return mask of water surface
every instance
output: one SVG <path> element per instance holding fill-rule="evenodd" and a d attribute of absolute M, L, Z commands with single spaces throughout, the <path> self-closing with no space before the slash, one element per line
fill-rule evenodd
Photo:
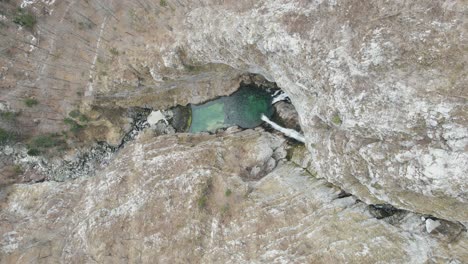
<path fill-rule="evenodd" d="M 243 128 L 252 128 L 262 124 L 261 115 L 264 114 L 270 118 L 273 113 L 272 100 L 271 96 L 266 90 L 258 88 L 254 86 L 242 86 L 239 90 L 229 96 L 225 96 L 200 105 L 191 105 L 192 119 L 191 121 L 190 132 L 195 133 L 205 131 L 213 132 L 217 129 L 236 125 Z"/>

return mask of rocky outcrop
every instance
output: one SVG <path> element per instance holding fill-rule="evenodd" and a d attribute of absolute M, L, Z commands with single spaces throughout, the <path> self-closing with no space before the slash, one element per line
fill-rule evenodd
<path fill-rule="evenodd" d="M 299 131 L 301 130 L 298 113 L 297 112 L 293 105 L 284 101 L 280 101 L 275 104 L 274 105 L 275 112 L 273 118 L 274 120 L 279 122 L 279 124 L 285 127 Z"/>
<path fill-rule="evenodd" d="M 185 34 L 184 42 L 188 55 L 201 63 L 213 61 L 222 62 L 236 68 L 259 73 L 274 81 L 288 93 L 299 114 L 302 127 L 305 133 L 308 147 L 314 158 L 314 166 L 318 174 L 368 202 L 387 202 L 401 208 L 427 213 L 454 220 L 468 221 L 466 190 L 468 186 L 467 146 L 468 138 L 466 103 L 466 54 L 462 51 L 466 33 L 465 5 L 460 1 L 429 2 L 425 1 L 412 1 L 410 5 L 403 1 L 391 2 L 317 1 L 313 2 L 297 1 L 259 1 L 247 8 L 207 5 L 195 9 L 188 14 L 184 24 L 178 27 L 180 31 L 190 30 L 191 34 Z"/>
<path fill-rule="evenodd" d="M 278 164 L 278 138 L 258 131 L 236 136 L 182 135 L 140 140 L 120 153 L 115 162 L 95 178 L 65 182 L 10 186 L 8 200 L 2 200 L 2 262 L 37 258 L 79 262 L 95 260 L 114 262 L 119 258 L 175 260 L 248 262 L 253 259 L 268 262 L 295 260 L 326 262 L 424 262 L 466 262 L 466 232 L 446 238 L 443 224 L 433 230 L 435 217 L 467 223 L 468 154 L 466 48 L 466 4 L 463 0 L 445 1 L 305 1 L 301 0 L 215 1 L 166 0 L 156 1 L 94 1 L 32 1 L 28 8 L 40 18 L 34 30 L 18 29 L 11 21 L 12 15 L 0 16 L 2 54 L 0 74 L 0 101 L 15 113 L 21 113 L 17 120 L 18 131 L 33 134 L 67 130 L 63 120 L 75 108 L 90 116 L 86 138 L 119 142 L 130 122 L 124 114 L 128 107 L 149 107 L 158 110 L 179 104 L 196 103 L 234 92 L 246 72 L 261 74 L 287 92 L 298 113 L 310 157 L 297 160 L 309 173 L 334 184 L 354 196 L 333 201 L 337 190 L 326 186 L 323 180 L 306 181 L 303 170 L 288 164 Z M 425 214 L 424 222 L 411 213 L 395 222 L 376 220 L 355 198 L 370 204 L 390 204 L 397 208 Z M 35 99 L 38 105 L 25 106 L 25 99 Z M 227 197 L 225 188 L 230 188 L 232 196 Z"/>
<path fill-rule="evenodd" d="M 0 215 L 0 237 L 1 263 L 31 262 L 48 263 L 82 263 L 93 262 L 126 263 L 130 261 L 185 263 L 249 263 L 253 262 L 270 263 L 284 262 L 319 263 L 407 263 L 446 262 L 461 263 L 468 258 L 466 251 L 467 243 L 466 232 L 449 234 L 437 228 L 429 235 L 425 230 L 425 224 L 418 215 L 407 213 L 392 219 L 378 220 L 370 214 L 365 204 L 357 201 L 355 197 L 338 198 L 340 190 L 330 185 L 324 180 L 313 177 L 304 169 L 285 160 L 284 139 L 259 130 L 237 131 L 230 129 L 220 136 L 180 134 L 155 137 L 148 130 L 121 150 L 109 166 L 94 177 L 59 183 L 55 182 L 15 185 L 9 188 L 7 198 L 2 200 Z M 260 172 L 266 176 L 254 182 L 251 176 Z"/>
<path fill-rule="evenodd" d="M 425 1 L 360 2 L 348 1 L 287 1 L 262 0 L 254 2 L 246 1 L 227 2 L 223 4 L 213 1 L 194 2 L 190 1 L 167 1 L 165 6 L 147 4 L 155 10 L 156 15 L 138 6 L 127 9 L 124 3 L 116 3 L 110 7 L 119 20 L 109 17 L 114 25 L 112 30 L 103 22 L 103 37 L 113 40 L 119 55 L 101 56 L 86 92 L 87 104 L 127 106 L 150 106 L 156 109 L 170 105 L 198 102 L 234 91 L 241 73 L 258 73 L 275 82 L 288 93 L 299 115 L 301 125 L 307 140 L 307 147 L 314 157 L 314 168 L 318 174 L 369 203 L 390 203 L 397 207 L 459 221 L 468 221 L 466 190 L 468 186 L 467 147 L 466 83 L 464 43 L 466 27 L 464 16 L 466 8 L 462 1 L 429 2 Z M 140 27 L 144 21 L 159 25 L 151 31 Z M 131 32 L 139 32 L 136 39 Z"/>

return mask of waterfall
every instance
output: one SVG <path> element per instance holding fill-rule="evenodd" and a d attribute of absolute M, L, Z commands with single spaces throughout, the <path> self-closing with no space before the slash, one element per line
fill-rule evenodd
<path fill-rule="evenodd" d="M 281 132 L 286 135 L 286 136 L 294 139 L 300 142 L 305 143 L 305 139 L 303 135 L 302 135 L 298 132 L 292 129 L 285 128 L 280 126 L 272 121 L 267 117 L 264 115 L 262 115 L 261 119 L 266 122 L 273 128 Z"/>
<path fill-rule="evenodd" d="M 272 105 L 280 101 L 283 101 L 288 99 L 289 98 L 287 94 L 281 91 L 278 91 L 273 94 L 273 96 Z"/>

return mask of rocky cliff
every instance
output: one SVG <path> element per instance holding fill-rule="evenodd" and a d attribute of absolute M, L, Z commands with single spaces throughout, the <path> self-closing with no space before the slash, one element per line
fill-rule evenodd
<path fill-rule="evenodd" d="M 241 81 L 265 82 L 245 74 L 258 73 L 288 93 L 297 112 L 310 158 L 303 166 L 314 178 L 311 183 L 302 178 L 303 170 L 272 156 L 278 140 L 257 131 L 250 149 L 241 149 L 236 142 L 212 138 L 183 136 L 196 142 L 179 145 L 177 136 L 161 139 L 141 139 L 118 154 L 116 163 L 93 178 L 63 183 L 50 182 L 9 187 L 2 209 L 2 251 L 8 260 L 50 255 L 54 260 L 116 261 L 115 253 L 124 258 L 148 260 L 157 255 L 164 259 L 219 261 L 292 261 L 343 262 L 382 261 L 387 262 L 466 261 L 466 231 L 452 237 L 447 230 L 439 239 L 421 230 L 420 214 L 429 219 L 436 217 L 467 224 L 468 150 L 466 19 L 467 6 L 464 0 L 430 1 L 291 1 L 269 0 L 247 1 L 182 0 L 140 1 L 42 1 L 4 1 L 5 13 L 0 16 L 2 39 L 0 108 L 18 112 L 17 126 L 28 136 L 68 129 L 64 119 L 74 108 L 87 115 L 86 127 L 76 138 L 83 141 L 102 139 L 117 145 L 130 122 L 124 112 L 130 107 L 167 108 L 178 104 L 197 103 L 233 92 Z M 353 202 L 357 199 L 371 205 L 385 203 L 413 212 L 391 224 L 370 218 L 364 204 Z M 218 157 L 195 159 L 202 146 L 239 150 L 235 159 L 241 164 L 220 165 L 228 150 Z M 222 189 L 214 191 L 222 203 L 217 204 L 209 198 L 201 210 L 195 204 L 209 177 Z M 12 14 L 14 4 L 23 6 L 38 18 L 38 23 L 31 28 L 15 26 L 21 14 Z M 242 199 L 232 186 L 233 197 L 223 197 L 224 181 L 233 178 L 240 190 L 255 181 L 252 192 Z M 333 200 L 336 190 L 325 186 L 326 181 L 352 194 L 352 198 Z M 28 98 L 39 103 L 31 107 L 24 104 Z M 121 238 L 115 238 L 117 226 L 123 230 Z M 173 170 L 176 163 L 186 165 L 185 169 Z M 168 242 L 171 236 L 179 238 L 177 243 Z M 39 231 L 26 235 L 26 230 L 32 228 Z M 343 221 L 350 229 L 338 229 Z M 238 212 L 227 218 L 227 212 Z M 97 225 L 107 227 L 98 231 Z"/>
<path fill-rule="evenodd" d="M 184 34 L 183 43 L 191 58 L 195 58 L 200 63 L 221 62 L 236 68 L 259 73 L 274 81 L 289 94 L 299 114 L 302 127 L 306 135 L 308 149 L 312 152 L 314 167 L 318 174 L 368 202 L 387 202 L 399 207 L 461 221 L 468 221 L 467 198 L 468 179 L 467 152 L 468 135 L 466 53 L 466 4 L 461 1 L 413 1 L 409 3 L 405 1 L 373 1 L 369 3 L 350 1 L 259 1 L 240 10 L 241 4 L 232 9 L 221 6 L 200 7 L 188 13 L 183 26 L 189 28 L 191 33 Z"/>
<path fill-rule="evenodd" d="M 230 131 L 216 135 L 191 135 L 183 134 L 156 137 L 148 130 L 120 152 L 107 168 L 94 177 L 60 183 L 51 182 L 29 185 L 17 185 L 9 189 L 8 199 L 1 204 L 1 263 L 35 262 L 40 263 L 126 263 L 131 262 L 154 263 L 250 263 L 254 262 L 269 263 L 421 263 L 429 261 L 459 263 L 467 259 L 466 249 L 468 241 L 466 233 L 445 223 L 429 235 L 420 216 L 406 212 L 397 213 L 382 220 L 377 219 L 370 212 L 368 206 L 351 196 L 340 196 L 340 190 L 322 179 L 318 179 L 295 163 L 305 157 L 297 150 L 290 162 L 286 158 L 285 139 L 260 130 Z"/>

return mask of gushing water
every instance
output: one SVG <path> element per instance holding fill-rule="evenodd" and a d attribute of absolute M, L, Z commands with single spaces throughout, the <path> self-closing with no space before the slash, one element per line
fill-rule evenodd
<path fill-rule="evenodd" d="M 285 101 L 290 97 L 287 94 L 281 91 L 278 91 L 274 93 L 272 97 L 273 97 L 272 104 L 274 104 L 280 101 Z"/>
<path fill-rule="evenodd" d="M 262 115 L 261 119 L 269 124 L 274 129 L 279 131 L 286 135 L 286 136 L 294 139 L 300 142 L 305 143 L 305 139 L 303 135 L 296 131 L 295 130 L 282 127 L 272 121 L 267 117 L 264 115 Z"/>

